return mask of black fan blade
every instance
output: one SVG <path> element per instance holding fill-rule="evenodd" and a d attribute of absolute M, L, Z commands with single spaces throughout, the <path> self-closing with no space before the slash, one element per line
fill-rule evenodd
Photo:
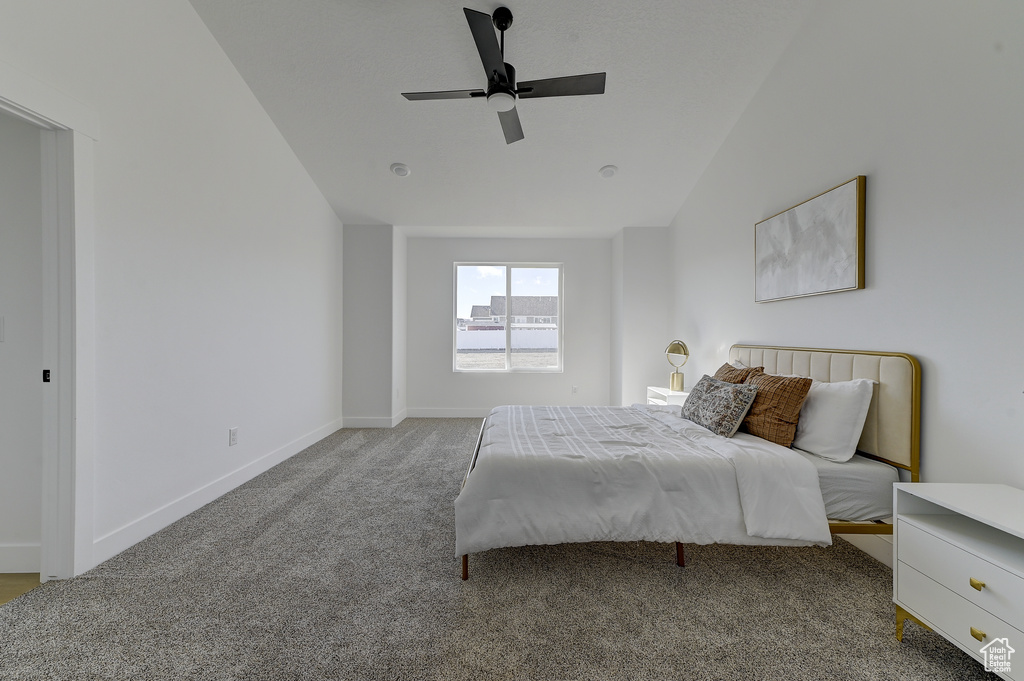
<path fill-rule="evenodd" d="M 471 90 L 457 90 L 426 92 L 420 92 L 402 93 L 402 96 L 411 101 L 424 100 L 459 99 L 485 96 L 487 94 L 482 90 L 476 88 Z"/>
<path fill-rule="evenodd" d="M 508 111 L 502 112 L 497 112 L 507 144 L 511 144 L 524 138 L 524 135 L 519 117 L 516 108 L 514 107 Z"/>
<path fill-rule="evenodd" d="M 606 72 L 520 82 L 516 91 L 518 97 L 523 99 L 545 97 L 603 94 L 605 90 Z"/>
<path fill-rule="evenodd" d="M 499 82 L 507 82 L 507 76 L 501 51 L 495 32 L 494 26 L 490 15 L 467 8 L 463 8 L 478 50 L 488 81 L 494 80 L 494 72 L 499 73 Z"/>

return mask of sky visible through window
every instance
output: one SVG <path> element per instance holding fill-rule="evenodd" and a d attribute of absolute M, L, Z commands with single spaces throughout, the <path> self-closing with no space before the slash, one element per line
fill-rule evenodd
<path fill-rule="evenodd" d="M 506 266 L 486 265 L 459 266 L 457 268 L 457 290 L 456 313 L 458 318 L 470 318 L 473 305 L 489 306 L 492 295 L 505 296 Z M 513 275 L 512 288 L 515 296 L 558 296 L 558 267 L 513 267 Z"/>

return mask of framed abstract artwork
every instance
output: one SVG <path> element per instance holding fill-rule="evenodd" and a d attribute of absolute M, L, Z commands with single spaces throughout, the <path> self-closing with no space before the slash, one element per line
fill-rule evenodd
<path fill-rule="evenodd" d="M 765 302 L 865 288 L 864 265 L 865 200 L 866 176 L 859 176 L 769 218 L 755 224 L 755 302 Z"/>

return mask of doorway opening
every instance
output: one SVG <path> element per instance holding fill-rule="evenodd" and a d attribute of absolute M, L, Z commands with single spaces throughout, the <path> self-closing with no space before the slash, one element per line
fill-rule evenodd
<path fill-rule="evenodd" d="M 92 353 L 94 333 L 93 236 L 92 212 L 94 116 L 87 107 L 38 81 L 0 63 L 0 115 L 31 125 L 38 134 L 38 172 L 41 273 L 41 332 L 39 348 L 41 364 L 35 363 L 41 396 L 39 483 L 39 524 L 38 562 L 40 581 L 68 578 L 92 567 L 92 495 L 95 363 Z M 49 382 L 44 383 L 44 370 L 49 372 Z"/>
<path fill-rule="evenodd" d="M 39 128 L 14 116 L 0 112 L 0 241 L 0 469 L 0 591 L 17 575 L 39 574 L 40 566 L 42 488 L 43 386 L 40 373 L 43 366 L 43 297 L 41 132 Z"/>

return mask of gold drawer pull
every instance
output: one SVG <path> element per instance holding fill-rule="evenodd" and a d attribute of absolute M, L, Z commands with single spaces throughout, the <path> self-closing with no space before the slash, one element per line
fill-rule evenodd
<path fill-rule="evenodd" d="M 985 583 L 972 577 L 969 580 L 970 584 L 975 590 L 980 591 L 985 587 Z"/>
<path fill-rule="evenodd" d="M 973 627 L 970 627 L 970 632 L 972 636 L 979 641 L 983 641 L 986 637 L 985 632 L 979 630 Z"/>

